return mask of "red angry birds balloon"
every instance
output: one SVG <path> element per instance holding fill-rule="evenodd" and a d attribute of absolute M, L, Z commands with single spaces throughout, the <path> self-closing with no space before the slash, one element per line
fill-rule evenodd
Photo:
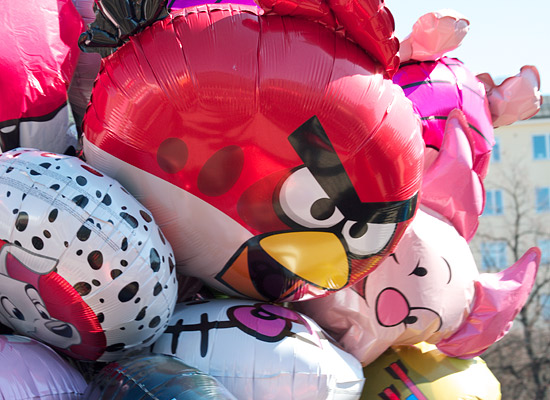
<path fill-rule="evenodd" d="M 72 152 L 78 146 L 76 138 L 66 134 L 69 124 L 69 117 L 67 103 L 67 91 L 80 51 L 78 47 L 78 38 L 84 27 L 83 21 L 70 0 L 30 0 L 21 2 L 7 1 L 2 3 L 2 21 L 0 25 L 0 88 L 1 92 L 0 107 L 0 150 L 5 151 L 19 147 L 34 147 L 53 152 L 65 152 L 72 146 Z"/>
<path fill-rule="evenodd" d="M 254 7 L 221 4 L 189 8 L 173 13 L 135 35 L 104 61 L 83 123 L 85 156 L 92 165 L 118 179 L 150 209 L 174 248 L 178 272 L 203 279 L 208 284 L 231 295 L 274 301 L 291 301 L 322 296 L 350 285 L 369 274 L 392 251 L 415 212 L 422 170 L 423 146 L 419 121 L 401 90 L 384 76 L 385 68 L 373 60 L 363 49 L 321 24 L 296 17 L 258 14 Z"/>

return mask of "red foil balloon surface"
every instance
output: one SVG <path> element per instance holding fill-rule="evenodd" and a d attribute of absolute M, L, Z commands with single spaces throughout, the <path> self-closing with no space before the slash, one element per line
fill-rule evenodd
<path fill-rule="evenodd" d="M 450 112 L 456 108 L 460 109 L 465 115 L 470 128 L 475 132 L 474 139 L 474 169 L 482 178 L 486 175 L 491 151 L 494 144 L 493 124 L 484 85 L 480 80 L 467 69 L 461 61 L 444 56 L 435 61 L 412 61 L 404 63 L 393 77 L 393 81 L 402 87 L 406 95 L 413 103 L 415 109 L 421 117 L 423 128 L 423 136 L 427 147 L 439 150 L 441 145 L 447 119 Z"/>
<path fill-rule="evenodd" d="M 85 153 L 88 163 L 118 179 L 152 212 L 175 251 L 178 272 L 199 278 L 228 294 L 272 301 L 291 301 L 322 296 L 345 287 L 368 275 L 393 249 L 415 212 L 423 165 L 423 145 L 419 120 L 402 91 L 384 76 L 384 68 L 368 57 L 363 49 L 320 24 L 295 17 L 259 16 L 253 7 L 220 4 L 185 9 L 153 24 L 104 60 L 83 125 Z"/>
<path fill-rule="evenodd" d="M 0 88 L 2 95 L 0 102 L 0 146 L 5 151 L 21 146 L 32 146 L 39 147 L 43 150 L 63 152 L 66 148 L 61 141 L 67 127 L 67 122 L 62 124 L 61 118 L 67 119 L 67 91 L 80 51 L 77 44 L 78 38 L 84 27 L 83 23 L 71 0 L 30 0 L 22 2 L 8 1 L 2 3 L 2 12 L 0 16 Z"/>

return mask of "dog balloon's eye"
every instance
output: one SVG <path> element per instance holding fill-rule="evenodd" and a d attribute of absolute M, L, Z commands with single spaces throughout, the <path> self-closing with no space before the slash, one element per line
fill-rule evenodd
<path fill-rule="evenodd" d="M 5 297 L 3 297 L 0 302 L 2 306 L 5 311 L 11 318 L 15 318 L 21 320 L 25 320 L 25 318 L 23 314 L 10 300 Z"/>

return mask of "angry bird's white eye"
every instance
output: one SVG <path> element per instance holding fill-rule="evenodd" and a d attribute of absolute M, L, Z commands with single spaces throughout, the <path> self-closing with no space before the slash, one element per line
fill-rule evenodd
<path fill-rule="evenodd" d="M 2 297 L 0 301 L 0 303 L 2 306 L 5 312 L 12 318 L 18 319 L 23 321 L 25 318 L 22 312 L 6 297 Z"/>
<path fill-rule="evenodd" d="M 13 132 L 16 129 L 17 125 L 13 124 L 15 125 L 10 125 L 0 128 L 0 132 L 5 133 L 5 134 Z"/>
<path fill-rule="evenodd" d="M 296 223 L 304 227 L 311 228 L 328 228 L 337 224 L 342 221 L 344 217 L 327 194 L 306 167 L 302 167 L 291 174 L 281 187 L 279 198 L 279 202 L 282 209 L 286 216 Z"/>
<path fill-rule="evenodd" d="M 348 246 L 350 252 L 360 257 L 364 257 L 375 254 L 383 250 L 392 238 L 397 224 L 393 223 L 383 224 L 351 221 L 347 221 L 344 225 L 342 234 Z"/>

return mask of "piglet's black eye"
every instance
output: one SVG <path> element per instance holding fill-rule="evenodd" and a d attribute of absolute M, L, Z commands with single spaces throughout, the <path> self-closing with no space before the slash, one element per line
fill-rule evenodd
<path fill-rule="evenodd" d="M 420 277 L 422 277 L 426 275 L 427 274 L 427 270 L 423 267 L 419 266 L 419 262 L 418 262 L 415 268 L 409 275 L 416 275 Z"/>

